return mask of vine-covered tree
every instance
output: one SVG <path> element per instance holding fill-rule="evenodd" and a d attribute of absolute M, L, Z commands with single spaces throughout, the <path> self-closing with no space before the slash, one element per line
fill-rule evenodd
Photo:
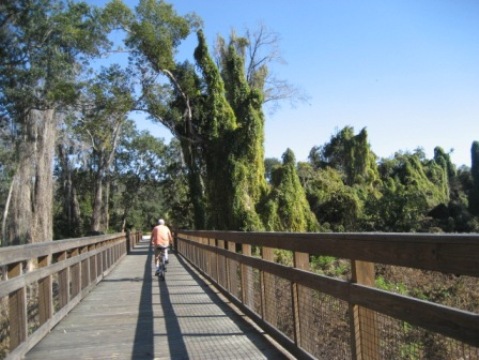
<path fill-rule="evenodd" d="M 296 163 L 294 154 L 291 149 L 287 149 L 282 158 L 282 166 L 274 168 L 272 176 L 272 189 L 262 206 L 263 210 L 263 216 L 266 230 L 300 232 L 319 230 L 319 224 L 307 201 L 305 192 L 302 186 L 296 170 Z"/>
<path fill-rule="evenodd" d="M 364 127 L 356 136 L 352 127 L 347 126 L 340 131 L 335 135 L 331 137 L 330 142 L 321 147 L 314 147 L 309 156 L 310 160 L 316 168 L 323 168 L 328 166 L 337 170 L 343 175 L 345 184 L 351 186 L 354 184 L 373 184 L 379 177 L 377 172 L 376 157 L 369 147 L 367 131 Z"/>
<path fill-rule="evenodd" d="M 263 99 L 263 89 L 251 87 L 247 80 L 244 59 L 238 51 L 233 39 L 228 49 L 223 52 L 223 64 L 221 73 L 225 85 L 226 97 L 234 112 L 237 125 L 233 138 L 229 146 L 231 154 L 235 159 L 235 164 L 239 171 L 235 180 L 234 193 L 236 216 L 239 220 L 237 228 L 248 230 L 258 230 L 263 227 L 256 211 L 256 207 L 266 193 L 266 186 L 264 160 L 264 116 L 262 111 Z"/>
<path fill-rule="evenodd" d="M 205 151 L 204 155 L 206 168 L 206 190 L 208 205 L 207 209 L 209 217 L 207 223 L 209 228 L 226 230 L 227 229 L 237 229 L 238 224 L 233 207 L 235 201 L 234 194 L 235 178 L 241 176 L 241 167 L 231 150 L 230 145 L 235 141 L 234 137 L 238 126 L 234 112 L 226 97 L 225 86 L 218 68 L 211 57 L 202 30 L 198 34 L 198 45 L 194 52 L 195 58 L 202 72 L 205 87 L 204 91 L 202 129 L 203 139 L 207 142 L 207 146 L 203 145 Z M 251 206 L 254 212 L 254 202 Z"/>
<path fill-rule="evenodd" d="M 225 62 L 230 46 L 234 46 L 237 54 L 243 59 L 244 65 L 245 80 L 251 89 L 256 89 L 261 91 L 263 104 L 273 112 L 277 110 L 282 102 L 287 101 L 293 106 L 300 102 L 306 102 L 309 98 L 302 90 L 286 80 L 279 77 L 271 70 L 273 64 L 285 64 L 286 62 L 281 55 L 280 46 L 281 35 L 268 28 L 264 23 L 260 23 L 255 29 L 246 29 L 244 36 L 240 36 L 234 31 L 231 32 L 230 37 L 228 42 L 223 36 L 218 36 L 216 40 L 215 51 L 216 60 L 220 69 L 226 66 Z M 229 83 L 229 79 L 223 75 L 225 83 Z"/>

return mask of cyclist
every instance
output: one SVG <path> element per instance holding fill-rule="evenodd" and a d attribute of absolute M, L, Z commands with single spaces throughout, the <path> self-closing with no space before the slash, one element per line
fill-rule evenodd
<path fill-rule="evenodd" d="M 155 255 L 155 260 L 156 270 L 155 275 L 160 277 L 161 280 L 164 280 L 165 276 L 164 272 L 166 271 L 166 264 L 165 266 L 167 256 L 166 254 L 168 247 L 172 241 L 172 237 L 170 229 L 165 225 L 165 221 L 162 219 L 158 219 L 158 225 L 154 227 L 151 236 L 151 242 L 154 247 Z"/>

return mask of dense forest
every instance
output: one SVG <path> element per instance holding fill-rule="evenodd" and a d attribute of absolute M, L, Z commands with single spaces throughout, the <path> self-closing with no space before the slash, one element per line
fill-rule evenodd
<path fill-rule="evenodd" d="M 369 144 L 367 130 L 346 127 L 331 136 L 330 141 L 312 148 L 307 162 L 297 162 L 293 151 L 286 148 L 282 159 L 264 158 L 264 105 L 294 96 L 294 88 L 272 77 L 268 67 L 274 59 L 270 34 L 264 28 L 242 35 L 232 33 L 228 38 L 206 39 L 202 30 L 202 20 L 194 14 L 179 16 L 170 4 L 159 0 L 141 0 L 137 8 L 131 10 L 119 0 L 113 0 L 101 8 L 77 1 L 48 0 L 12 1 L 0 3 L 0 178 L 1 246 L 37 242 L 126 230 L 131 228 L 148 230 L 160 215 L 174 227 L 249 231 L 420 232 L 477 232 L 479 228 L 479 142 L 471 143 L 471 167 L 456 168 L 447 152 L 437 145 L 430 160 L 420 148 L 411 153 L 399 150 L 391 158 L 378 158 Z M 137 129 L 131 117 L 134 112 L 144 112 L 153 123 L 166 127 L 174 136 L 170 143 Z M 125 34 L 122 46 L 127 65 L 113 63 L 107 67 L 96 66 L 97 60 L 119 51 L 111 39 L 112 32 Z M 191 60 L 177 59 L 179 45 L 191 34 L 197 35 L 197 45 Z"/>

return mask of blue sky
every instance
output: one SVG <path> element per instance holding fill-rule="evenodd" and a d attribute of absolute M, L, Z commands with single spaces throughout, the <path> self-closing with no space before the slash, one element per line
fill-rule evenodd
<path fill-rule="evenodd" d="M 300 88 L 310 96 L 309 101 L 292 108 L 286 103 L 273 114 L 266 112 L 265 157 L 280 157 L 287 148 L 293 149 L 298 161 L 305 161 L 312 147 L 326 143 L 338 130 L 351 125 L 358 133 L 363 127 L 367 129 L 372 150 L 380 157 L 389 157 L 398 151 L 412 151 L 419 147 L 423 148 L 428 158 L 432 158 L 434 146 L 440 146 L 447 152 L 454 148 L 450 158 L 457 165 L 470 165 L 470 149 L 473 141 L 479 141 L 479 0 L 403 0 L 391 1 L 313 0 L 175 0 L 169 1 L 180 15 L 195 11 L 203 20 L 206 37 L 211 47 L 218 33 L 226 38 L 233 28 L 241 35 L 246 28 L 255 29 L 260 22 L 279 34 L 281 53 L 287 64 L 273 66 L 275 74 Z M 154 134 L 168 140 L 172 136 L 159 125 L 141 119 L 138 126 L 146 127 Z M 192 36 L 181 49 L 178 60 L 183 60 L 192 53 L 196 37 Z M 125 2 L 133 7 L 138 1 L 130 0 Z"/>

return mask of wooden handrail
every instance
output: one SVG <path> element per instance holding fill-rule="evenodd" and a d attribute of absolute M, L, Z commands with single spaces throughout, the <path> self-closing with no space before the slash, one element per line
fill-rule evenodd
<path fill-rule="evenodd" d="M 88 294 L 91 290 L 141 239 L 141 232 L 105 235 L 0 248 L 0 268 L 3 269 L 0 279 L 0 306 L 7 306 L 9 310 L 1 312 L 9 315 L 7 319 L 2 318 L 1 328 L 10 330 L 8 334 L 2 333 L 0 339 L 0 358 L 14 359 L 22 357 L 39 341 L 75 306 Z M 30 319 L 29 312 L 32 307 L 38 309 L 38 319 Z"/>
<path fill-rule="evenodd" d="M 479 310 L 471 312 L 376 288 L 375 283 L 375 266 L 397 266 L 429 272 L 434 271 L 459 279 L 463 275 L 475 277 L 479 286 L 479 234 L 401 234 L 369 233 L 272 233 L 250 232 L 194 231 L 176 231 L 177 251 L 214 282 L 225 295 L 261 325 L 291 351 L 302 357 L 327 358 L 321 351 L 322 344 L 315 344 L 307 332 L 315 329 L 322 322 L 336 323 L 329 316 L 346 317 L 341 324 L 350 330 L 341 336 L 349 339 L 349 350 L 344 351 L 353 359 L 416 358 L 429 358 L 420 354 L 431 350 L 415 342 L 421 335 L 433 344 L 435 337 L 452 348 L 447 356 L 455 356 L 462 351 L 467 352 L 464 358 L 479 359 Z M 309 260 L 310 256 L 331 256 L 349 261 L 351 272 L 348 280 L 326 276 L 310 271 Z M 273 253 L 277 250 L 292 251 L 293 265 L 287 266 L 275 263 Z M 394 332 L 394 328 L 388 329 L 388 322 L 396 324 L 396 331 L 406 333 L 405 340 L 385 340 L 385 333 Z M 344 302 L 344 310 L 318 315 L 319 309 L 328 301 L 339 306 Z M 252 290 L 253 272 L 256 276 L 257 290 Z M 251 256 L 251 247 L 256 248 L 261 256 Z M 412 336 L 413 328 L 425 334 Z M 212 262 L 218 265 L 214 272 L 210 272 Z M 399 349 L 394 354 L 390 347 Z M 338 328 L 328 330 L 339 333 Z M 320 301 L 325 296 L 330 300 Z M 388 341 L 398 342 L 391 345 Z"/>

